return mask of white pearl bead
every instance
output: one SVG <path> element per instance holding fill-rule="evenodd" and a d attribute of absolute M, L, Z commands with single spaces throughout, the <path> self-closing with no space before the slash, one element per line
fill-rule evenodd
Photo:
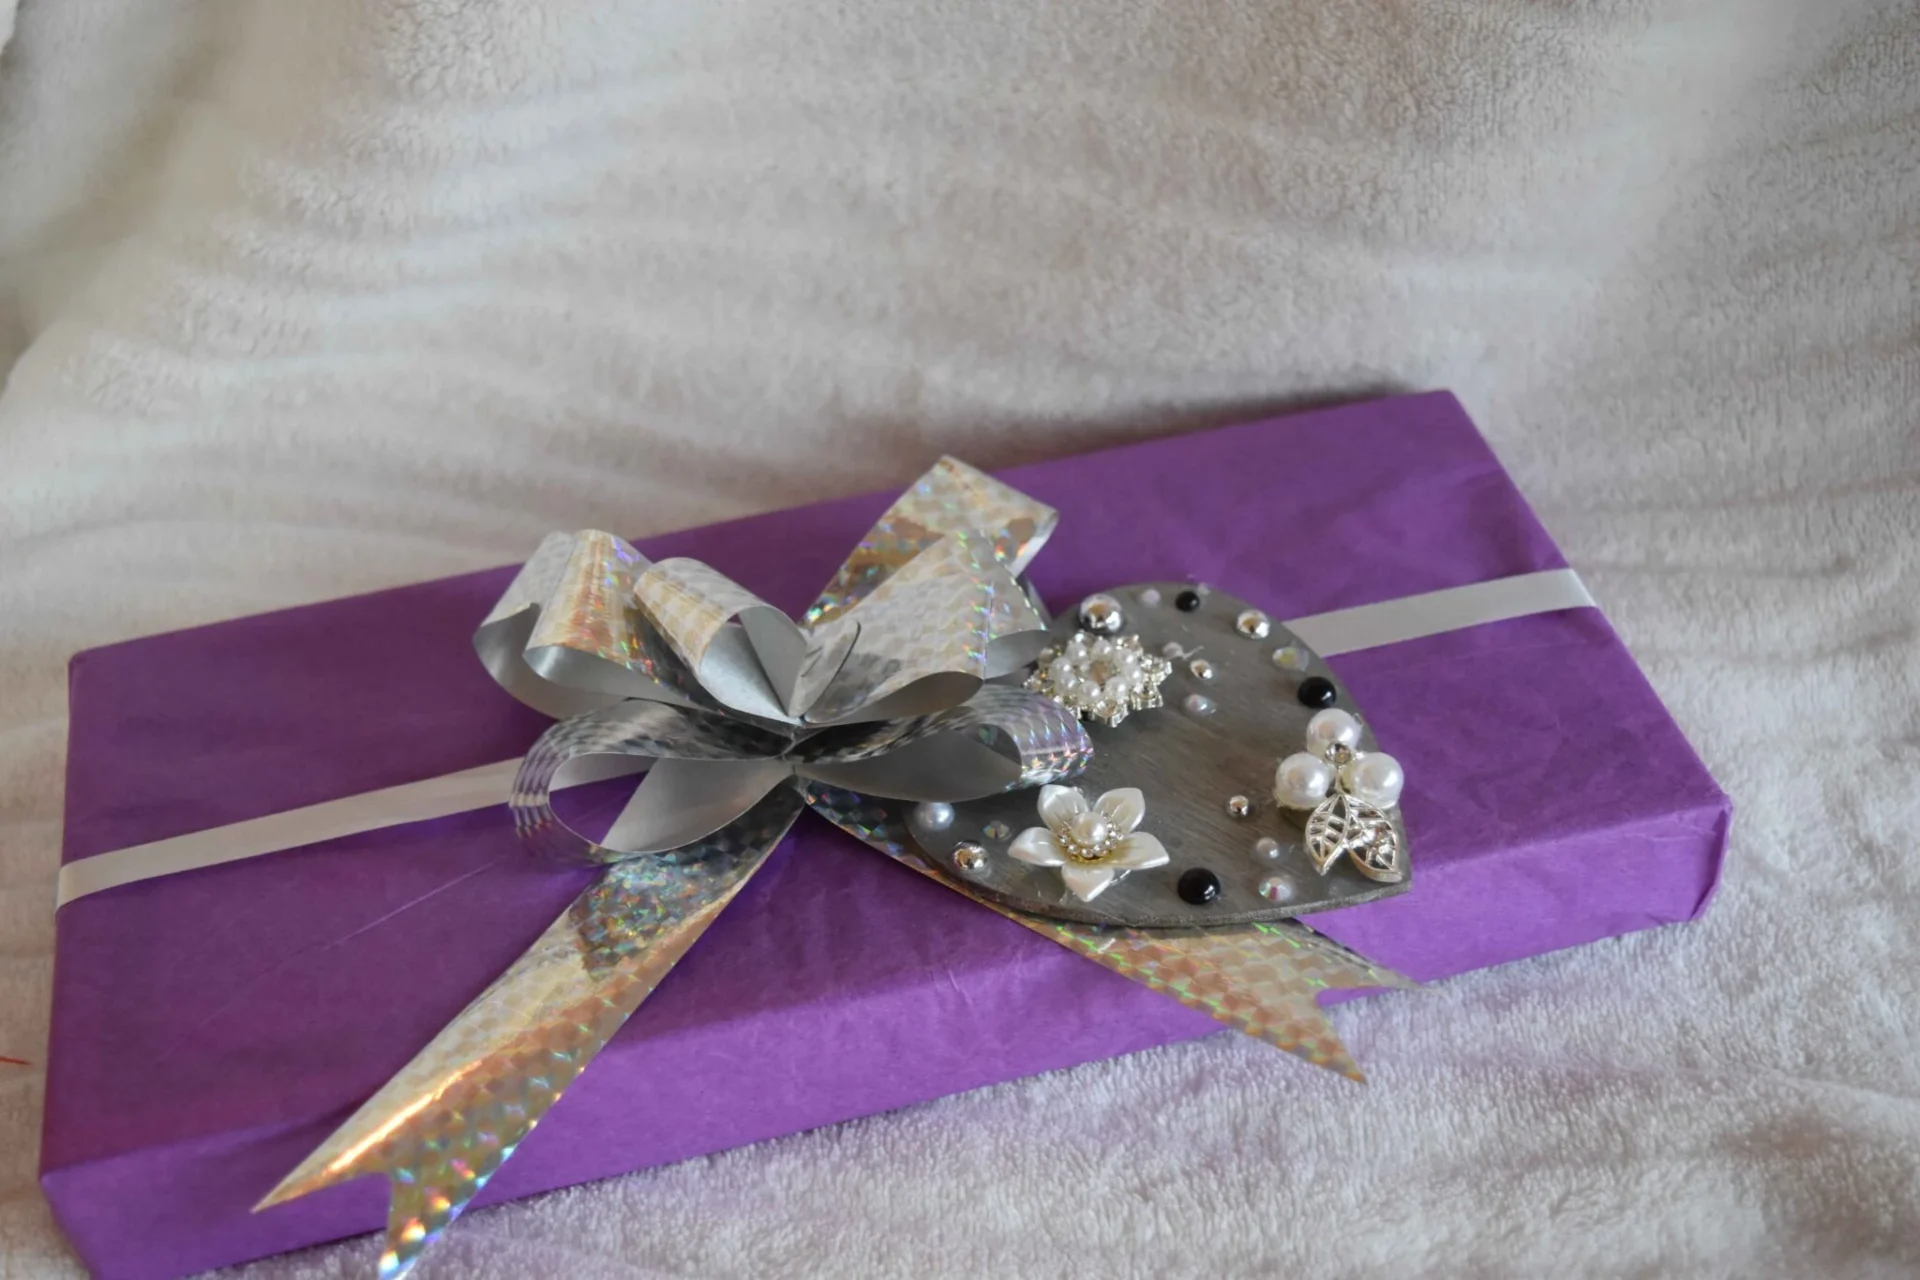
<path fill-rule="evenodd" d="M 1327 749 L 1337 744 L 1352 748 L 1357 747 L 1362 735 L 1360 723 L 1349 713 L 1336 707 L 1318 711 L 1308 722 L 1306 734 L 1307 749 L 1315 755 L 1324 755 Z"/>
<path fill-rule="evenodd" d="M 1071 822 L 1071 835 L 1075 842 L 1090 849 L 1098 848 L 1105 844 L 1110 834 L 1110 827 L 1106 818 L 1096 810 L 1089 810 L 1076 815 Z"/>
<path fill-rule="evenodd" d="M 928 831 L 937 831 L 944 830 L 952 825 L 955 815 L 952 804 L 943 802 L 927 802 L 916 805 L 912 812 L 915 824 Z"/>
<path fill-rule="evenodd" d="M 1117 675 L 1108 679 L 1103 686 L 1103 692 L 1105 697 L 1116 702 L 1125 702 L 1131 693 L 1131 683 L 1124 675 Z"/>
<path fill-rule="evenodd" d="M 1090 647 L 1089 652 L 1096 659 L 1110 656 L 1114 652 L 1114 647 L 1111 641 L 1103 637 L 1094 641 Z"/>
<path fill-rule="evenodd" d="M 1376 752 L 1356 757 L 1342 769 L 1342 779 L 1348 791 L 1363 802 L 1385 810 L 1397 804 L 1404 786 L 1404 772 L 1398 761 L 1388 754 Z"/>
<path fill-rule="evenodd" d="M 1334 782 L 1334 769 L 1322 759 L 1306 753 L 1295 753 L 1281 760 L 1276 770 L 1273 791 L 1276 802 L 1286 808 L 1307 809 L 1315 807 L 1326 797 Z"/>
<path fill-rule="evenodd" d="M 1048 676 L 1056 690 L 1065 687 L 1075 678 L 1076 666 L 1071 660 L 1065 657 L 1060 657 L 1053 660 L 1048 666 Z"/>

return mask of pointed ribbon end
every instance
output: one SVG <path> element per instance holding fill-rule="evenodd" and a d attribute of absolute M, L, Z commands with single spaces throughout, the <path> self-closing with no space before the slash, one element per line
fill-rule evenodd
<path fill-rule="evenodd" d="M 313 1192 L 376 1171 L 352 1169 L 335 1171 L 312 1157 L 289 1174 L 266 1195 L 252 1207 L 251 1212 L 257 1213 L 302 1197 Z"/>

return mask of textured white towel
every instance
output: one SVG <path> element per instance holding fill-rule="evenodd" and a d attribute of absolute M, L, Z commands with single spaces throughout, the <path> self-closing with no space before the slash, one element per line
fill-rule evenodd
<path fill-rule="evenodd" d="M 489 1277 L 827 1274 L 1890 1277 L 1920 1274 L 1920 362 L 1920 25 L 1911 0 L 1649 0 L 1330 3 L 1326 0 L 437 0 L 24 0 L 0 76 L 0 518 L 0 1057 L 0 1146 L 0 1277 L 77 1274 L 33 1184 L 49 980 L 67 654 L 116 638 L 514 559 L 550 527 L 592 524 L 640 533 L 905 480 L 942 448 L 989 466 L 1366 391 L 1447 386 L 1460 392 L 1741 809 L 1726 887 L 1708 921 L 1544 958 L 1336 1014 L 1374 1080 L 1364 1092 L 1229 1034 L 472 1215 L 421 1274 Z M 256 1265 L 251 1275 L 310 1278 L 371 1274 L 366 1240 Z"/>

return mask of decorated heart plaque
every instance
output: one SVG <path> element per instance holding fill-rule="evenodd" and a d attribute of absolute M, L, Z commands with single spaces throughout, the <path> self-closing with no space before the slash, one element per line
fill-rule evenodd
<path fill-rule="evenodd" d="M 1283 919 L 1376 900 L 1410 888 L 1407 836 L 1399 815 L 1400 769 L 1378 746 L 1350 694 L 1322 659 L 1278 622 L 1246 601 L 1189 583 L 1139 583 L 1095 595 L 1050 623 L 1048 644 L 1026 684 L 1082 716 L 1093 756 L 1072 785 L 996 794 L 964 803 L 919 803 L 908 814 L 908 830 L 930 864 L 997 902 L 1022 911 L 1090 923 L 1150 928 L 1201 927 Z"/>

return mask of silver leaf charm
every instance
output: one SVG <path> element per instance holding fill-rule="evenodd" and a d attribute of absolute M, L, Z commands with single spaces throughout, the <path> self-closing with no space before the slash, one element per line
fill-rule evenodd
<path fill-rule="evenodd" d="M 1342 855 L 1349 857 L 1356 869 L 1371 880 L 1394 884 L 1404 877 L 1400 856 L 1400 840 L 1387 813 L 1344 792 L 1336 792 L 1314 809 L 1305 827 L 1305 847 L 1316 871 L 1323 876 Z"/>

